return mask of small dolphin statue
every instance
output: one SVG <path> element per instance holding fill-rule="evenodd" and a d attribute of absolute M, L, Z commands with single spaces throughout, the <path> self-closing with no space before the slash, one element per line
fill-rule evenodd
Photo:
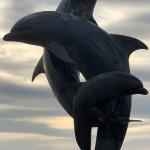
<path fill-rule="evenodd" d="M 92 121 L 90 120 L 95 117 L 90 117 L 98 110 L 103 110 L 103 106 L 105 106 L 112 102 L 116 103 L 115 110 L 117 107 L 118 101 L 120 101 L 122 109 L 124 109 L 124 114 L 113 116 L 114 110 L 111 111 L 109 117 L 124 117 L 127 121 L 129 112 L 130 114 L 130 98 L 122 95 L 141 94 L 147 94 L 147 91 L 143 87 L 142 83 L 135 77 L 128 74 L 129 70 L 128 58 L 132 51 L 139 49 L 147 49 L 146 45 L 134 38 L 128 38 L 128 41 L 125 40 L 127 37 L 123 36 L 119 38 L 115 35 L 114 38 L 103 30 L 85 20 L 75 16 L 63 13 L 51 12 L 42 12 L 38 13 L 35 13 L 25 17 L 16 23 L 9 34 L 4 37 L 4 40 L 22 42 L 41 46 L 45 48 L 43 61 L 45 70 L 50 76 L 47 59 L 48 61 L 52 57 L 47 55 L 52 53 L 52 56 L 58 60 L 76 67 L 84 75 L 88 81 L 84 83 L 80 84 L 79 83 L 72 86 L 76 91 L 76 95 L 73 100 L 72 108 L 72 116 L 74 117 L 76 138 L 79 145 L 82 150 L 90 150 L 91 131 L 92 123 L 96 120 Z M 110 143 L 109 138 L 110 138 L 116 147 L 110 148 L 113 150 L 118 150 L 122 144 L 126 130 L 128 124 L 117 123 L 113 124 L 114 128 L 118 127 L 119 133 L 110 133 L 110 135 L 101 134 L 101 137 L 109 141 L 104 143 Z M 124 40 L 128 43 L 131 43 L 126 47 L 122 44 Z M 85 103 L 89 95 L 88 105 Z M 82 117 L 87 119 L 82 120 L 77 119 Z M 81 114 L 84 110 L 88 113 Z M 103 91 L 104 93 L 101 92 L 97 94 L 98 91 Z M 84 102 L 86 107 L 82 107 Z M 106 146 L 101 143 L 101 147 Z M 112 123 L 108 125 L 112 127 Z M 105 124 L 103 128 L 107 128 Z M 55 76 L 51 77 L 55 79 Z M 132 42 L 133 44 L 135 47 L 132 46 Z M 50 79 L 49 82 L 52 84 Z M 113 85 L 112 83 L 117 83 Z M 111 91 L 114 90 L 114 93 Z M 128 103 L 129 107 L 127 107 Z"/>

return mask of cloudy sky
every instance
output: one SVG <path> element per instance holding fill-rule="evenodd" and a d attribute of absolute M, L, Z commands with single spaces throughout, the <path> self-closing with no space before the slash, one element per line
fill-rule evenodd
<path fill-rule="evenodd" d="M 72 121 L 60 106 L 54 97 L 44 75 L 39 76 L 33 84 L 31 81 L 31 77 L 34 67 L 42 53 L 42 48 L 34 46 L 18 43 L 13 43 L 3 42 L 2 39 L 3 35 L 7 33 L 15 22 L 22 17 L 33 12 L 48 10 L 55 10 L 60 1 L 61 0 L 0 0 L 0 77 L 0 149 L 5 150 L 47 150 L 51 149 L 62 150 L 79 149 L 75 141 L 74 137 Z M 150 0 L 128 0 L 124 1 L 120 0 L 99 0 L 95 9 L 94 15 L 100 26 L 108 32 L 122 34 L 135 37 L 140 39 L 150 47 L 150 30 L 149 26 L 150 22 Z M 142 119 L 145 122 L 138 124 L 134 124 L 130 125 L 122 150 L 148 150 L 150 146 L 150 97 L 148 96 L 133 96 L 132 118 Z M 131 72 L 141 79 L 144 83 L 145 87 L 150 90 L 150 51 L 141 50 L 134 53 L 130 58 Z"/>

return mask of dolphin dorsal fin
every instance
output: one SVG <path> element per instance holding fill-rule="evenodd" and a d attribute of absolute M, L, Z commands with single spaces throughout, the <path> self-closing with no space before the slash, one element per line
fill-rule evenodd
<path fill-rule="evenodd" d="M 42 73 L 45 73 L 43 65 L 43 56 L 41 56 L 41 57 L 35 68 L 33 72 L 32 79 L 32 83 L 38 75 Z"/>
<path fill-rule="evenodd" d="M 130 54 L 136 50 L 143 49 L 148 49 L 148 47 L 141 41 L 137 39 L 130 37 L 122 35 L 111 34 L 111 35 L 115 41 L 119 43 L 123 48 L 126 52 L 129 57 L 130 55 Z"/>

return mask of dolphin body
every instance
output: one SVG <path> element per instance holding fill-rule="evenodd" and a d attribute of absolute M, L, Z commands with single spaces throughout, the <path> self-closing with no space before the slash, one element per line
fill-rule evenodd
<path fill-rule="evenodd" d="M 122 35 L 122 40 L 116 36 L 114 38 L 101 29 L 85 20 L 79 18 L 68 14 L 62 14 L 54 12 L 41 12 L 39 13 L 35 13 L 31 15 L 24 18 L 15 24 L 10 33 L 4 37 L 4 40 L 11 41 L 25 42 L 26 43 L 42 46 L 46 48 L 48 52 L 53 54 L 53 56 L 65 63 L 67 63 L 77 67 L 86 78 L 88 82 L 97 75 L 107 72 L 119 71 L 124 72 L 129 72 L 128 58 L 131 52 L 137 49 L 147 49 L 146 45 L 138 40 L 132 38 L 128 38 L 129 47 L 125 47 L 122 43 L 126 37 Z M 120 149 L 127 128 L 127 124 L 116 123 L 108 125 L 112 128 L 106 128 L 106 125 L 99 127 L 104 129 L 100 134 L 98 130 L 98 136 L 100 135 L 102 137 L 98 137 L 98 142 L 99 142 L 99 138 L 105 143 L 98 144 L 98 147 L 107 149 L 106 143 L 115 146 L 109 149 L 116 150 Z M 90 149 L 90 144 L 87 148 L 86 145 L 89 141 L 91 132 L 91 129 L 83 130 L 84 128 L 80 127 L 80 122 L 74 115 L 75 119 L 75 131 L 78 143 L 81 149 L 86 150 Z M 113 100 L 113 103 L 118 103 L 119 99 L 121 104 L 121 109 L 124 109 L 124 112 L 118 111 L 122 114 L 115 114 L 113 109 L 110 113 L 110 117 L 116 118 L 120 117 L 128 118 L 130 111 L 130 98 L 128 97 L 115 98 L 115 96 L 122 96 L 128 94 L 136 94 L 132 92 L 130 93 L 123 93 L 118 95 L 112 96 Z M 107 103 L 104 103 L 98 106 L 98 109 L 103 111 L 105 115 L 108 114 L 103 110 L 103 106 L 105 106 L 112 102 L 107 101 Z M 86 137 L 84 141 L 82 131 L 86 131 L 87 139 Z M 51 45 L 57 45 L 53 50 L 51 47 Z M 107 95 L 101 95 L 100 97 L 105 97 L 109 99 Z M 110 131 L 108 136 L 106 135 L 107 129 Z M 104 87 L 99 86 L 98 87 L 101 91 Z M 65 28 L 69 29 L 67 31 L 61 30 Z M 91 103 L 90 107 L 95 107 L 95 103 L 93 106 Z M 120 131 L 116 135 L 116 130 Z M 94 85 L 97 87 L 97 81 Z M 135 88 L 139 88 L 139 86 L 136 85 Z M 87 125 L 82 123 L 81 125 Z M 98 81 L 97 77 L 95 80 Z M 88 124 L 90 127 L 93 126 Z M 96 99 L 94 97 L 92 100 Z M 76 101 L 76 98 L 73 100 Z M 40 25 L 38 24 L 40 21 Z M 100 83 L 102 83 L 100 79 Z M 77 89 L 75 85 L 75 89 Z"/>

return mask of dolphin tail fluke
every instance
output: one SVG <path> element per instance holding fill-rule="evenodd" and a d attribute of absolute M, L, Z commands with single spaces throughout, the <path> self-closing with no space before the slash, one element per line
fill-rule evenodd
<path fill-rule="evenodd" d="M 35 79 L 39 74 L 44 73 L 43 61 L 43 57 L 42 55 L 34 70 L 32 77 L 32 83 Z"/>
<path fill-rule="evenodd" d="M 130 54 L 136 50 L 141 49 L 145 49 L 147 50 L 148 48 L 143 42 L 137 39 L 130 37 L 122 35 L 111 34 L 111 35 L 116 42 L 120 44 L 118 45 L 121 45 L 126 52 L 129 57 L 130 55 Z"/>
<path fill-rule="evenodd" d="M 90 150 L 91 148 L 91 127 L 89 126 L 84 122 L 82 121 L 84 120 L 80 119 L 77 121 L 75 118 L 74 123 L 74 127 L 76 140 L 81 150 Z"/>

